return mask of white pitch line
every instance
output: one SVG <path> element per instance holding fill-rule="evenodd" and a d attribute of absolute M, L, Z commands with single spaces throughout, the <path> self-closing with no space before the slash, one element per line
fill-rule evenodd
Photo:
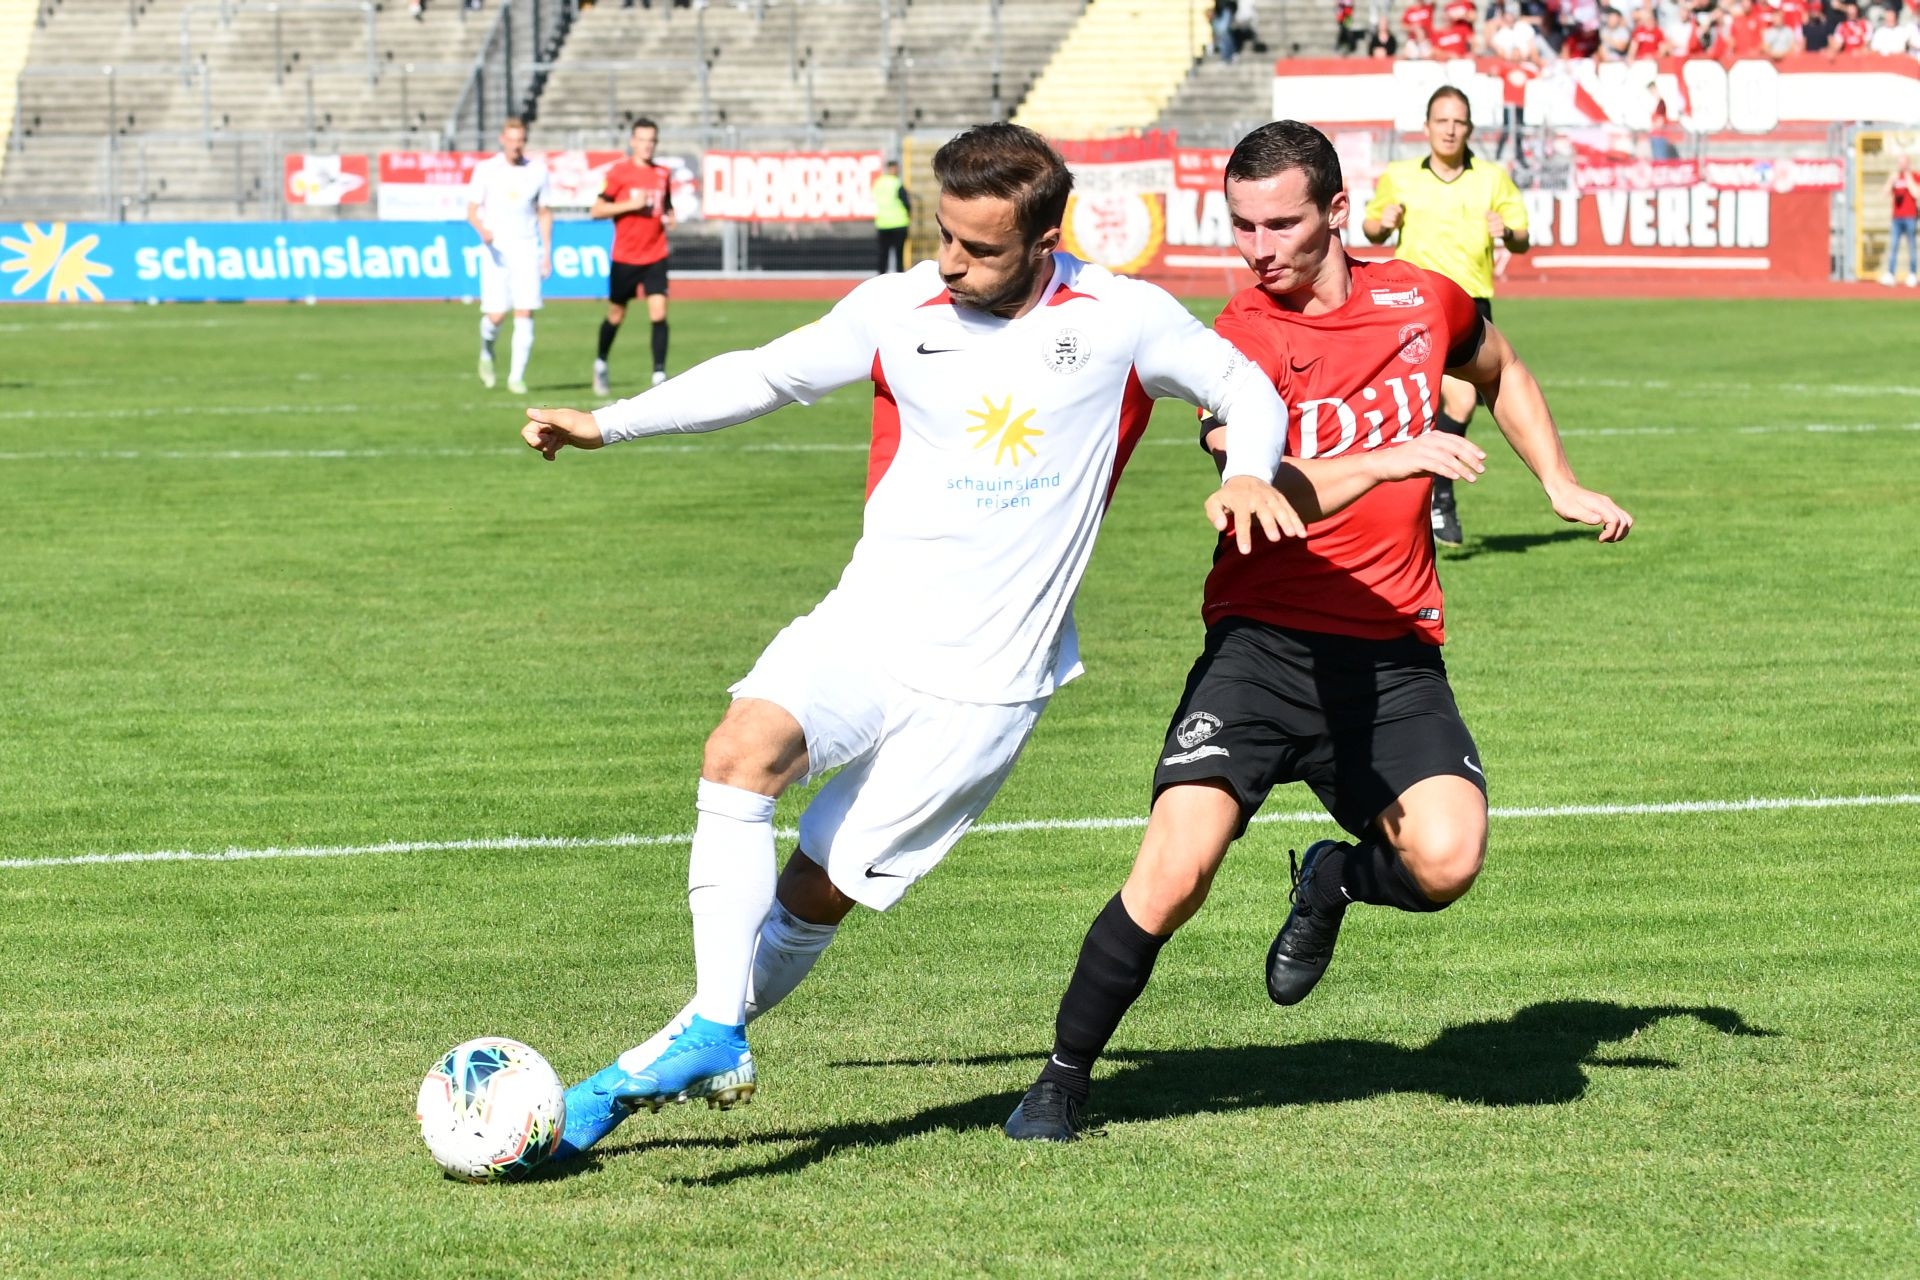
<path fill-rule="evenodd" d="M 157 449 L 0 451 L 0 462 L 67 461 L 140 461 L 351 460 L 415 458 L 464 458 L 518 456 L 528 452 L 523 445 L 479 448 L 444 447 L 222 450 Z M 1719 429 L 1684 426 L 1654 426 L 1611 428 L 1563 428 L 1559 434 L 1567 438 L 1650 437 L 1703 434 L 1721 430 L 1737 434 L 1855 434 L 1885 432 L 1920 432 L 1920 423 L 1882 424 L 1845 424 L 1813 423 L 1760 425 Z M 867 454 L 871 447 L 865 442 L 773 442 L 730 445 L 707 443 L 650 443 L 633 452 L 683 454 L 699 452 L 717 454 Z M 1191 439 L 1157 437 L 1142 442 L 1146 446 L 1195 449 Z"/>
<path fill-rule="evenodd" d="M 389 842 L 362 845 L 232 848 L 216 851 L 168 850 L 0 860 L 0 870 L 98 865 L 176 862 L 226 862 L 285 859 L 314 859 L 389 854 L 683 846 L 692 842 L 690 832 L 665 835 L 624 834 L 606 837 L 498 837 L 447 841 Z M 1920 793 L 1827 797 L 1787 797 L 1611 804 L 1491 808 L 1493 818 L 1528 819 L 1677 815 L 1920 805 Z M 980 834 L 1142 829 L 1144 816 L 1112 818 L 1040 819 L 977 824 L 972 830 Z M 1256 824 L 1331 822 L 1323 811 L 1258 814 L 1252 821 Z M 793 839 L 798 831 L 788 828 L 777 831 L 778 838 Z"/>

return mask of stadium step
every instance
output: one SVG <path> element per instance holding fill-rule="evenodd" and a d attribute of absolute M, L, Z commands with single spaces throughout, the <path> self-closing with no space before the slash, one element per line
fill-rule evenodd
<path fill-rule="evenodd" d="M 1091 0 L 1078 21 L 1057 49 L 1015 117 L 1018 122 L 1058 138 L 1098 137 L 1151 127 L 1207 47 L 1210 34 L 1205 0 Z M 1124 75 L 1114 73 L 1117 66 L 1127 68 Z"/>

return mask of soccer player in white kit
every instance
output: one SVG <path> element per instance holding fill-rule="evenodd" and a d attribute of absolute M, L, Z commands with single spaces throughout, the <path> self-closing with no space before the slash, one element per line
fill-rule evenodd
<path fill-rule="evenodd" d="M 487 388 L 495 386 L 494 345 L 502 320 L 510 309 L 514 316 L 508 389 L 516 395 L 526 394 L 525 375 L 534 340 L 533 312 L 542 307 L 541 283 L 551 272 L 552 212 L 548 206 L 549 178 L 546 166 L 526 154 L 527 128 L 520 119 L 508 117 L 499 133 L 500 151 L 475 167 L 468 190 L 467 219 L 482 239 L 480 266 L 481 302 L 479 377 Z"/>
<path fill-rule="evenodd" d="M 756 1078 L 744 1024 L 785 997 L 808 972 L 853 904 L 888 909 L 969 829 L 1006 778 L 1054 689 L 1081 672 L 1072 605 L 1113 487 L 1146 426 L 1155 395 L 1174 395 L 1216 411 L 1231 426 L 1223 488 L 1206 501 L 1209 517 L 1250 550 L 1256 524 L 1271 538 L 1305 533 L 1295 506 L 1317 518 L 1384 478 L 1374 460 L 1327 459 L 1280 471 L 1285 409 L 1268 379 L 1163 291 L 1056 252 L 1072 176 L 1039 135 L 1007 123 L 963 132 L 935 155 L 942 247 L 938 261 L 863 283 L 824 318 L 756 350 L 723 354 L 650 391 L 594 412 L 530 408 L 523 438 L 546 456 L 645 436 L 719 429 L 866 379 L 875 391 L 863 534 L 836 590 L 777 636 L 745 678 L 705 749 L 688 879 L 698 980 L 695 998 L 660 1032 L 569 1092 L 562 1156 L 587 1150 L 635 1108 L 700 1097 L 725 1108 L 750 1097 Z M 775 885 L 774 804 L 788 785 L 838 769 L 801 817 L 799 847 Z"/>

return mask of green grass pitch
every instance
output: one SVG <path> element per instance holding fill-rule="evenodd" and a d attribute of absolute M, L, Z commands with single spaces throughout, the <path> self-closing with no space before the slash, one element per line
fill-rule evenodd
<path fill-rule="evenodd" d="M 417 1138 L 412 1094 L 439 1052 L 482 1032 L 525 1038 L 575 1080 L 656 1028 L 692 979 L 680 846 L 411 851 L 249 861 L 17 866 L 78 855 L 686 832 L 703 736 L 763 644 L 832 585 L 859 530 L 867 402 L 860 389 L 720 435 L 541 461 L 517 443 L 518 406 L 473 379 L 475 312 L 450 306 L 0 310 L 0 1047 L 0 1272 L 9 1275 L 1181 1275 L 1561 1277 L 1920 1276 L 1917 816 L 1920 402 L 1905 304 L 1502 302 L 1499 320 L 1547 386 L 1581 477 L 1635 511 L 1633 538 L 1611 549 L 1561 525 L 1482 416 L 1490 473 L 1461 499 L 1469 545 L 1444 557 L 1454 682 L 1503 810 L 1821 797 L 1891 797 L 1880 806 L 1496 817 L 1488 870 L 1468 900 L 1432 918 L 1356 910 L 1327 982 L 1294 1010 L 1268 1005 L 1260 962 L 1285 908 L 1286 849 L 1332 829 L 1322 820 L 1256 826 L 1120 1031 L 1093 1097 L 1105 1133 L 1068 1149 L 1015 1147 L 996 1131 L 1049 1044 L 1053 1011 L 1085 926 L 1126 873 L 1133 828 L 976 832 L 890 915 L 856 914 L 806 987 L 755 1030 L 762 1094 L 731 1115 L 683 1108 L 631 1121 L 576 1175 L 483 1189 L 442 1181 Z M 1156 742 L 1197 642 L 1209 470 L 1177 405 L 1163 406 L 1119 493 L 1079 604 L 1089 676 L 1061 692 L 988 822 L 1140 817 Z M 810 304 L 676 303 L 675 367 L 811 319 Z M 584 404 L 597 307 L 545 311 L 532 371 L 534 399 Z M 637 387 L 646 331 L 632 325 L 614 354 L 617 386 Z M 1275 793 L 1274 813 L 1313 808 L 1299 787 Z"/>

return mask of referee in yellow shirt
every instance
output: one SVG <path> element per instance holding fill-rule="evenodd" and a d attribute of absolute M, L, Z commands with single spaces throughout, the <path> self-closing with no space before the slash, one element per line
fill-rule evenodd
<path fill-rule="evenodd" d="M 1465 289 L 1485 318 L 1492 315 L 1494 242 L 1499 241 L 1512 253 L 1525 253 L 1530 247 L 1526 209 L 1517 188 L 1503 167 L 1474 155 L 1468 145 L 1472 130 L 1467 97 L 1458 87 L 1442 86 L 1428 100 L 1425 128 L 1431 152 L 1425 159 L 1395 161 L 1386 168 L 1365 211 L 1363 231 L 1370 243 L 1381 244 L 1398 231 L 1397 257 L 1447 276 Z M 1473 385 L 1449 376 L 1443 379 L 1438 429 L 1464 436 L 1477 399 Z M 1451 479 L 1433 481 L 1432 526 L 1436 542 L 1455 547 L 1462 541 Z"/>

